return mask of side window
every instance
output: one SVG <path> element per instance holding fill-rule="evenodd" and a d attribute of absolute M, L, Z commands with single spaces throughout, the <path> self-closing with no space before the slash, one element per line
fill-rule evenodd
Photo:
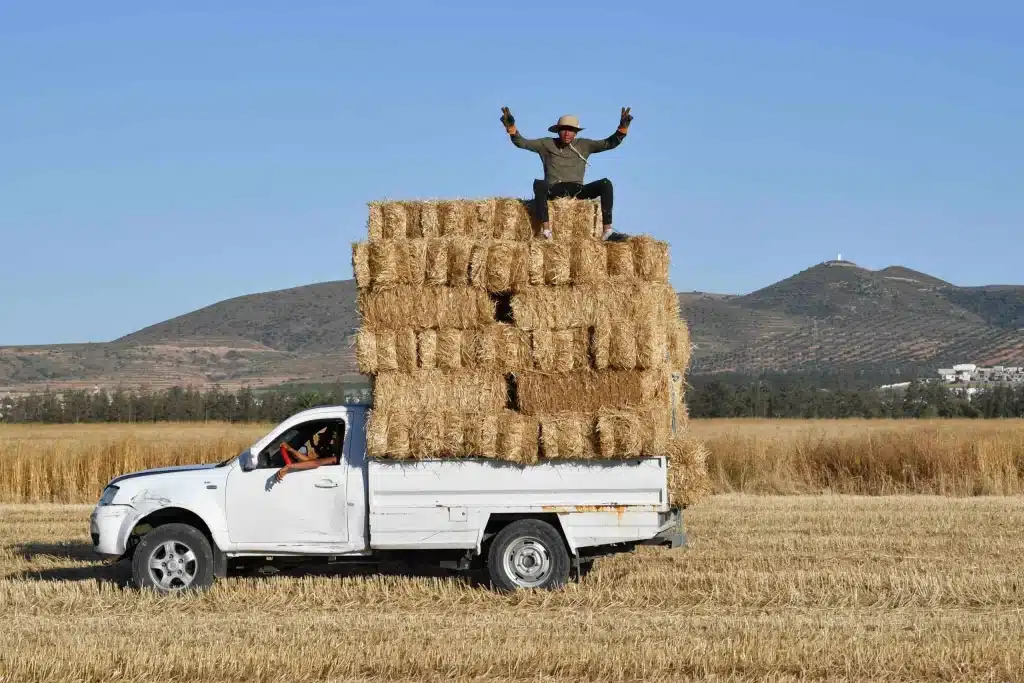
<path fill-rule="evenodd" d="M 260 454 L 258 459 L 259 469 L 280 468 L 286 463 L 281 452 L 281 445 L 286 444 L 303 455 L 315 454 L 317 458 L 336 457 L 338 462 L 331 464 L 340 464 L 342 457 L 345 432 L 345 424 L 343 420 L 319 420 L 301 424 L 287 430 L 274 439 Z"/>

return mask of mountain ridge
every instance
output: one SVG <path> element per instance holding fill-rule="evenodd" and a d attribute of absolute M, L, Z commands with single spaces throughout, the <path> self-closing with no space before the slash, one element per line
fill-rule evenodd
<path fill-rule="evenodd" d="M 683 317 L 689 322 L 694 346 L 691 374 L 780 372 L 849 368 L 907 367 L 962 362 L 1024 364 L 1024 285 L 959 286 L 901 265 L 870 271 L 848 261 L 826 261 L 747 294 L 678 292 Z M 289 382 L 352 381 L 357 375 L 352 338 L 359 325 L 354 280 L 338 280 L 229 298 L 140 329 L 106 343 L 0 347 L 0 391 L 29 391 L 47 386 L 55 388 L 209 386 L 267 386 Z"/>

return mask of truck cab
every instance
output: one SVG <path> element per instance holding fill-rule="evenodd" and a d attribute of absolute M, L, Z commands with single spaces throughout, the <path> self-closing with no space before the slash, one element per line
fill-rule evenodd
<path fill-rule="evenodd" d="M 399 558 L 406 562 L 438 564 L 452 569 L 485 571 L 495 589 L 557 588 L 600 555 L 630 550 L 641 544 L 683 546 L 681 509 L 669 506 L 665 457 L 594 461 L 551 461 L 526 466 L 483 459 L 406 461 L 368 459 L 365 441 L 366 406 L 330 406 L 303 411 L 287 419 L 241 453 L 216 464 L 161 468 L 118 476 L 105 487 L 89 522 L 95 551 L 104 558 L 130 560 L 135 584 L 164 593 L 205 588 L 234 569 L 256 566 L 285 567 L 315 562 L 374 562 Z M 277 478 L 285 460 L 282 443 L 294 449 L 317 447 L 310 442 L 325 429 L 338 431 L 330 463 Z"/>

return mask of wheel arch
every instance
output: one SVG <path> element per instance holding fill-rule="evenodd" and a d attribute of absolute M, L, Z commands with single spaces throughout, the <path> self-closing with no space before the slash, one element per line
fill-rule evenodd
<path fill-rule="evenodd" d="M 486 556 L 491 540 L 505 527 L 516 521 L 532 519 L 545 522 L 551 525 L 563 540 L 570 555 L 578 555 L 577 548 L 566 533 L 559 515 L 555 513 L 542 513 L 524 512 L 522 513 L 494 513 L 490 514 L 482 532 L 478 546 L 478 551 L 481 556 Z"/>
<path fill-rule="evenodd" d="M 208 524 L 201 515 L 187 508 L 175 506 L 171 506 L 154 510 L 141 516 L 135 523 L 129 535 L 129 546 L 125 553 L 129 558 L 133 553 L 139 539 L 150 531 L 164 525 L 174 523 L 186 524 L 195 528 L 206 537 L 213 552 L 214 562 L 214 575 L 218 578 L 225 578 L 227 571 L 227 557 L 221 550 Z"/>

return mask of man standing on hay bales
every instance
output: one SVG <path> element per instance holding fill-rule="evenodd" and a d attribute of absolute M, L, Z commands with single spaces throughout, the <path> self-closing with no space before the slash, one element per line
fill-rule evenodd
<path fill-rule="evenodd" d="M 632 118 L 629 107 L 622 108 L 619 126 L 613 134 L 601 140 L 578 138 L 577 134 L 584 129 L 580 127 L 578 118 L 571 115 L 564 115 L 548 129 L 559 136 L 555 138 L 527 139 L 521 136 L 516 127 L 515 120 L 508 107 L 503 107 L 501 120 L 514 145 L 537 153 L 541 157 L 545 176 L 543 180 L 534 180 L 534 189 L 536 218 L 542 223 L 542 234 L 546 239 L 551 239 L 547 202 L 551 199 L 565 197 L 584 199 L 600 198 L 603 224 L 603 237 L 608 238 L 612 232 L 613 187 L 607 177 L 584 185 L 584 177 L 589 155 L 617 148 L 626 136 Z"/>

